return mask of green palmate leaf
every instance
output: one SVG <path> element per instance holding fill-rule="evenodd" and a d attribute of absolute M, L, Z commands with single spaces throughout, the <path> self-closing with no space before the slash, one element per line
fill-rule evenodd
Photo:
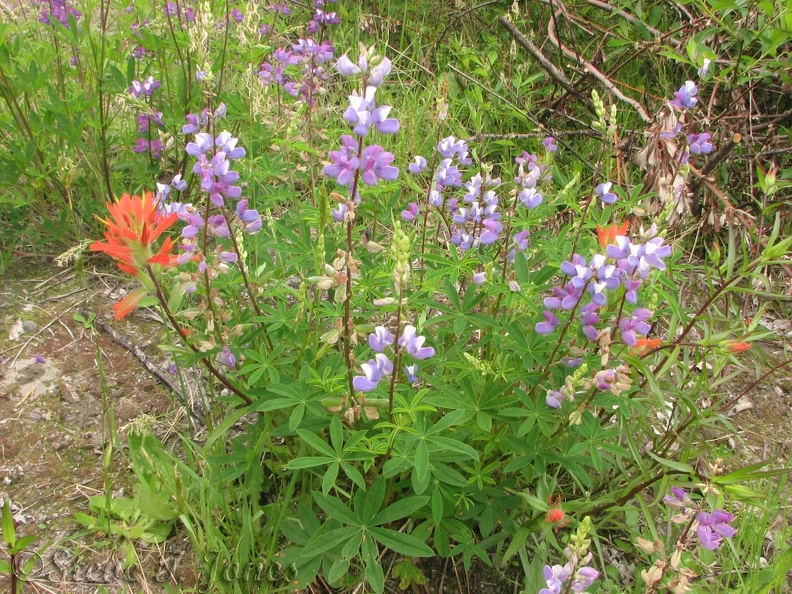
<path fill-rule="evenodd" d="M 330 570 L 327 575 L 328 582 L 331 584 L 338 582 L 348 571 L 350 564 L 349 559 L 343 558 L 335 561 L 332 565 Z"/>
<path fill-rule="evenodd" d="M 662 458 L 650 450 L 646 450 L 646 454 L 648 455 L 662 465 L 673 470 L 689 474 L 694 474 L 695 470 L 691 465 Z"/>
<path fill-rule="evenodd" d="M 384 478 L 380 477 L 371 485 L 366 494 L 359 516 L 362 523 L 367 524 L 379 511 L 385 496 L 386 486 L 386 482 Z"/>
<path fill-rule="evenodd" d="M 358 527 L 341 527 L 343 528 L 334 529 L 321 534 L 316 537 L 311 539 L 300 553 L 300 558 L 312 558 L 323 554 L 323 553 L 336 547 L 355 536 L 355 534 L 362 530 Z"/>
<path fill-rule="evenodd" d="M 414 471 L 417 474 L 416 479 L 421 482 L 425 481 L 427 475 L 429 470 L 429 456 L 428 447 L 425 440 L 420 440 L 415 450 Z"/>
<path fill-rule="evenodd" d="M 429 500 L 429 496 L 414 496 L 401 499 L 393 503 L 375 515 L 371 520 L 371 525 L 374 526 L 384 525 L 404 518 L 412 514 L 422 508 Z"/>
<path fill-rule="evenodd" d="M 291 470 L 295 470 L 315 467 L 332 463 L 335 458 L 323 457 L 300 457 L 302 458 L 297 458 L 290 461 L 286 464 L 285 468 Z"/>
<path fill-rule="evenodd" d="M 384 573 L 378 558 L 377 544 L 368 538 L 363 541 L 362 553 L 362 557 L 365 564 L 365 577 L 371 587 L 377 594 L 381 594 L 384 590 L 385 586 L 384 577 Z"/>
<path fill-rule="evenodd" d="M 451 438 L 436 436 L 432 436 L 428 438 L 432 443 L 450 451 L 455 452 L 469 458 L 477 460 L 479 459 L 479 455 L 477 451 L 470 446 L 458 440 Z"/>
<path fill-rule="evenodd" d="M 348 463 L 341 461 L 341 467 L 348 478 L 354 482 L 360 489 L 365 489 L 366 486 L 364 477 L 355 467 Z"/>
<path fill-rule="evenodd" d="M 329 466 L 323 477 L 322 482 L 322 491 L 325 495 L 329 494 L 333 487 L 335 486 L 337 477 L 338 476 L 340 464 L 337 461 Z"/>
<path fill-rule="evenodd" d="M 303 430 L 296 431 L 303 441 L 313 448 L 325 455 L 334 459 L 338 457 L 335 451 L 323 440 L 312 432 Z"/>
<path fill-rule="evenodd" d="M 328 517 L 353 526 L 361 526 L 360 521 L 345 504 L 335 497 L 318 492 L 314 492 L 313 495 L 316 502 L 328 516 Z"/>
<path fill-rule="evenodd" d="M 442 492 L 440 486 L 436 485 L 432 492 L 431 501 L 432 520 L 436 526 L 439 525 L 442 520 L 444 513 L 444 502 Z"/>
<path fill-rule="evenodd" d="M 433 550 L 427 545 L 416 537 L 397 531 L 379 527 L 369 528 L 369 533 L 380 543 L 393 551 L 404 555 L 416 557 L 428 557 L 434 555 Z"/>

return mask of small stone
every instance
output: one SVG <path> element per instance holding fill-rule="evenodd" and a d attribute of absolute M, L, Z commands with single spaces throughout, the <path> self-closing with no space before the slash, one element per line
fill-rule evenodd
<path fill-rule="evenodd" d="M 34 409 L 29 412 L 27 416 L 29 420 L 35 421 L 39 421 L 42 420 L 42 414 L 38 409 Z"/>
<path fill-rule="evenodd" d="M 25 333 L 32 333 L 36 331 L 38 327 L 36 323 L 32 321 L 24 321 L 23 324 L 23 329 Z"/>

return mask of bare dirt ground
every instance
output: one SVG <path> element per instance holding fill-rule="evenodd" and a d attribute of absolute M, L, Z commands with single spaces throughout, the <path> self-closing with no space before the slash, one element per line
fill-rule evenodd
<path fill-rule="evenodd" d="M 27 273 L 18 269 L 4 276 L 0 285 L 0 497 L 10 497 L 19 534 L 39 536 L 30 551 L 41 551 L 25 591 L 56 592 L 91 592 L 158 591 L 162 583 L 191 583 L 191 577 L 179 567 L 187 542 L 176 541 L 160 546 L 135 544 L 136 560 L 131 569 L 123 570 L 130 547 L 118 547 L 119 541 L 86 531 L 72 519 L 75 512 L 90 513 L 87 498 L 104 493 L 106 483 L 116 495 L 129 492 L 133 480 L 122 452 L 114 452 L 106 469 L 103 461 L 112 436 L 108 420 L 112 413 L 122 443 L 127 425 L 142 416 L 153 416 L 162 431 L 181 418 L 180 409 L 173 403 L 171 394 L 133 355 L 99 327 L 75 319 L 75 314 L 89 312 L 108 322 L 149 357 L 152 363 L 166 370 L 168 363 L 157 347 L 163 328 L 137 315 L 114 324 L 110 307 L 124 289 L 113 279 L 94 274 L 83 276 L 72 270 L 43 265 Z M 102 360 L 106 382 L 105 395 L 97 365 L 98 355 Z M 0 575 L 0 592 L 8 589 Z"/>
<path fill-rule="evenodd" d="M 112 433 L 107 419 L 114 418 L 122 444 L 127 426 L 143 416 L 153 418 L 161 435 L 186 423 L 182 408 L 175 402 L 172 394 L 138 359 L 99 326 L 74 318 L 80 312 L 94 314 L 143 351 L 153 366 L 166 375 L 169 362 L 157 346 L 162 339 L 162 327 L 139 310 L 120 322 L 112 321 L 111 305 L 123 296 L 124 287 L 116 277 L 93 272 L 84 274 L 44 263 L 9 270 L 0 283 L 0 497 L 10 497 L 19 533 L 39 536 L 32 548 L 38 557 L 25 591 L 71 593 L 116 592 L 162 592 L 166 585 L 194 585 L 187 540 L 177 535 L 162 545 L 148 545 L 92 532 L 75 522 L 74 513 L 89 513 L 88 498 L 105 493 L 107 485 L 114 495 L 128 494 L 134 481 L 122 450 L 106 456 Z M 731 411 L 737 435 L 718 442 L 726 455 L 743 464 L 769 459 L 788 460 L 792 446 L 792 365 L 759 382 Z M 730 384 L 724 401 L 738 395 L 762 373 L 790 356 L 786 345 L 791 335 L 789 320 L 776 316 L 761 322 L 777 333 L 778 339 L 760 344 L 762 362 L 755 371 L 750 366 Z M 107 384 L 104 390 L 97 365 L 100 355 Z M 8 582 L 0 575 L 0 591 L 8 590 Z"/>

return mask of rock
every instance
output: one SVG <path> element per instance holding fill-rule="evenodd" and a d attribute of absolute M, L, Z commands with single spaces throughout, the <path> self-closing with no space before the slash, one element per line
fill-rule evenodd
<path fill-rule="evenodd" d="M 25 333 L 31 333 L 35 332 L 38 328 L 37 324 L 35 322 L 31 321 L 24 321 L 23 324 L 23 329 Z"/>

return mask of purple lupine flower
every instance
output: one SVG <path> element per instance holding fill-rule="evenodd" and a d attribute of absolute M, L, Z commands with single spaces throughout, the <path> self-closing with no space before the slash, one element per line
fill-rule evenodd
<path fill-rule="evenodd" d="M 324 167 L 323 172 L 327 177 L 334 177 L 339 185 L 346 186 L 350 184 L 354 177 L 354 173 L 358 168 L 360 164 L 357 154 L 359 143 L 355 138 L 349 135 L 342 135 L 341 138 L 342 147 L 337 151 L 330 151 L 329 156 L 332 164 Z"/>
<path fill-rule="evenodd" d="M 161 83 L 159 80 L 155 80 L 152 76 L 148 76 L 143 82 L 133 81 L 129 91 L 134 97 L 138 98 L 144 95 L 150 98 L 154 91 L 160 87 Z"/>
<path fill-rule="evenodd" d="M 503 228 L 503 226 L 499 221 L 492 218 L 487 218 L 482 223 L 482 225 L 486 230 L 481 233 L 479 240 L 482 245 L 490 245 L 497 241 L 499 235 Z"/>
<path fill-rule="evenodd" d="M 685 109 L 692 109 L 698 102 L 698 98 L 696 97 L 698 90 L 696 84 L 692 81 L 688 80 L 675 94 L 675 99 L 669 102 L 669 104 L 681 111 Z"/>
<path fill-rule="evenodd" d="M 374 358 L 367 363 L 360 365 L 364 375 L 353 377 L 353 388 L 361 392 L 369 392 L 375 389 L 384 376 L 390 374 L 393 369 L 393 364 L 387 356 L 381 353 L 377 353 Z"/>
<path fill-rule="evenodd" d="M 549 136 L 543 140 L 543 145 L 548 152 L 554 153 L 558 150 L 558 146 L 555 142 L 555 137 Z"/>
<path fill-rule="evenodd" d="M 331 210 L 331 215 L 334 221 L 338 223 L 343 222 L 345 219 L 348 209 L 347 204 L 341 203 L 335 208 Z"/>
<path fill-rule="evenodd" d="M 563 584 L 567 581 L 570 576 L 571 571 L 568 571 L 567 568 L 559 565 L 555 565 L 552 567 L 545 565 L 543 569 L 543 576 L 546 581 L 547 587 L 540 590 L 538 594 L 560 594 L 564 588 Z"/>
<path fill-rule="evenodd" d="M 38 354 L 34 356 L 34 362 L 38 364 L 45 364 L 46 362 L 46 360 L 42 355 Z"/>
<path fill-rule="evenodd" d="M 602 391 L 609 391 L 611 387 L 616 380 L 616 373 L 614 369 L 606 369 L 596 372 L 594 380 L 595 386 Z"/>
<path fill-rule="evenodd" d="M 407 377 L 407 381 L 412 385 L 414 385 L 418 382 L 418 378 L 417 374 L 418 372 L 418 368 L 417 364 L 412 364 L 404 367 L 404 371 Z"/>
<path fill-rule="evenodd" d="M 690 153 L 695 154 L 708 154 L 712 151 L 713 147 L 712 143 L 710 142 L 711 134 L 706 132 L 704 133 L 688 135 L 687 139 Z"/>
<path fill-rule="evenodd" d="M 209 231 L 215 236 L 226 239 L 230 237 L 230 231 L 228 227 L 226 219 L 223 215 L 218 214 L 210 216 L 207 221 Z"/>
<path fill-rule="evenodd" d="M 242 12 L 237 8 L 235 8 L 231 10 L 230 16 L 235 22 L 240 23 L 244 20 L 244 16 Z"/>
<path fill-rule="evenodd" d="M 408 168 L 409 172 L 413 174 L 419 174 L 423 172 L 427 164 L 427 159 L 419 155 L 414 158 L 414 163 L 409 163 Z"/>
<path fill-rule="evenodd" d="M 581 322 L 584 335 L 591 341 L 596 341 L 599 336 L 599 331 L 593 326 L 601 321 L 598 313 L 599 305 L 592 301 L 592 302 L 586 304 L 580 308 Z"/>
<path fill-rule="evenodd" d="M 419 360 L 428 358 L 434 356 L 435 352 L 432 347 L 422 347 L 426 337 L 417 335 L 417 331 L 415 327 L 411 325 L 407 325 L 404 329 L 402 334 L 399 339 L 399 345 L 405 348 L 410 355 Z"/>
<path fill-rule="evenodd" d="M 540 322 L 535 325 L 535 329 L 536 333 L 544 335 L 552 333 L 558 325 L 559 323 L 557 316 L 550 311 L 545 310 L 542 314 L 545 320 L 544 322 Z"/>
<path fill-rule="evenodd" d="M 367 69 L 367 60 L 365 51 L 362 51 L 358 64 L 355 64 L 351 61 L 346 53 L 341 56 L 336 63 L 336 68 L 341 75 L 348 77 L 356 75 L 366 71 Z"/>
<path fill-rule="evenodd" d="M 486 283 L 487 277 L 485 271 L 481 271 L 474 274 L 472 278 L 473 282 L 478 286 L 481 286 Z"/>
<path fill-rule="evenodd" d="M 567 261 L 563 262 L 560 268 L 561 272 L 571 278 L 570 282 L 576 289 L 583 289 L 588 283 L 593 274 L 592 270 L 587 264 L 585 258 L 578 254 L 573 254 L 571 262 Z"/>
<path fill-rule="evenodd" d="M 394 339 L 390 331 L 386 328 L 382 326 L 377 326 L 372 334 L 369 335 L 368 341 L 371 349 L 377 352 L 383 352 L 387 346 L 393 344 Z"/>
<path fill-rule="evenodd" d="M 525 188 L 519 192 L 518 197 L 526 209 L 532 209 L 537 207 L 542 204 L 543 197 L 535 188 L 531 187 L 532 188 Z"/>
<path fill-rule="evenodd" d="M 621 330 L 622 341 L 629 346 L 634 346 L 637 341 L 636 335 L 641 335 L 645 336 L 651 329 L 651 325 L 645 321 L 653 315 L 652 311 L 646 308 L 636 308 L 629 319 L 623 317 L 619 322 L 619 326 Z"/>
<path fill-rule="evenodd" d="M 182 179 L 182 175 L 180 173 L 173 176 L 170 186 L 177 191 L 183 191 L 187 189 L 187 181 Z"/>
<path fill-rule="evenodd" d="M 223 251 L 219 253 L 218 257 L 220 261 L 227 264 L 234 263 L 238 261 L 238 256 L 235 252 Z"/>
<path fill-rule="evenodd" d="M 571 592 L 576 592 L 581 593 L 583 592 L 596 581 L 600 574 L 598 571 L 591 567 L 587 566 L 583 566 L 576 570 L 571 582 L 569 590 Z"/>
<path fill-rule="evenodd" d="M 664 495 L 663 502 L 670 507 L 684 511 L 686 507 L 690 505 L 692 502 L 687 492 L 683 489 L 676 486 L 671 486 L 671 495 Z"/>
<path fill-rule="evenodd" d="M 193 239 L 203 227 L 204 223 L 203 219 L 198 212 L 194 212 L 193 214 L 189 215 L 186 226 L 182 228 L 181 234 L 184 239 Z"/>
<path fill-rule="evenodd" d="M 546 396 L 546 404 L 550 407 L 556 409 L 560 408 L 562 403 L 564 399 L 564 396 L 562 392 L 558 390 L 554 390 L 548 392 Z"/>
<path fill-rule="evenodd" d="M 245 156 L 246 152 L 243 147 L 236 147 L 238 140 L 238 138 L 233 137 L 229 131 L 223 131 L 218 135 L 214 141 L 215 146 L 221 151 L 225 153 L 227 158 L 233 160 L 241 158 Z"/>
<path fill-rule="evenodd" d="M 220 363 L 230 368 L 234 368 L 236 365 L 236 359 L 234 355 L 231 351 L 228 346 L 223 346 L 221 353 L 218 353 L 217 360 Z"/>
<path fill-rule="evenodd" d="M 716 508 L 712 513 L 700 512 L 696 518 L 699 524 L 696 530 L 701 546 L 710 550 L 716 550 L 722 542 L 722 538 L 731 538 L 736 533 L 735 529 L 727 524 L 734 520 L 735 515 Z"/>
<path fill-rule="evenodd" d="M 410 202 L 408 206 L 401 214 L 403 220 L 408 221 L 414 221 L 418 215 L 419 211 L 419 207 L 417 203 Z"/>
<path fill-rule="evenodd" d="M 193 156 L 203 155 L 204 154 L 213 148 L 215 141 L 211 134 L 203 132 L 195 134 L 195 138 L 194 142 L 190 142 L 186 145 L 185 150 L 187 153 Z"/>
<path fill-rule="evenodd" d="M 391 166 L 394 156 L 392 153 L 385 151 L 380 145 L 369 145 L 363 151 L 360 158 L 361 180 L 366 184 L 370 186 L 374 186 L 378 184 L 378 179 L 393 181 L 398 178 L 398 168 Z"/>
<path fill-rule="evenodd" d="M 313 18 L 317 23 L 324 25 L 334 25 L 339 23 L 340 19 L 335 12 L 326 12 L 322 10 L 317 9 L 315 14 Z"/>
<path fill-rule="evenodd" d="M 602 202 L 606 204 L 614 204 L 617 200 L 617 194 L 610 192 L 612 186 L 612 182 L 606 182 L 598 185 L 595 190 L 596 193 Z"/>
<path fill-rule="evenodd" d="M 390 72 L 392 67 L 391 62 L 387 57 L 383 57 L 379 63 L 371 69 L 367 82 L 370 86 L 378 87 L 381 85 L 384 79 Z"/>

